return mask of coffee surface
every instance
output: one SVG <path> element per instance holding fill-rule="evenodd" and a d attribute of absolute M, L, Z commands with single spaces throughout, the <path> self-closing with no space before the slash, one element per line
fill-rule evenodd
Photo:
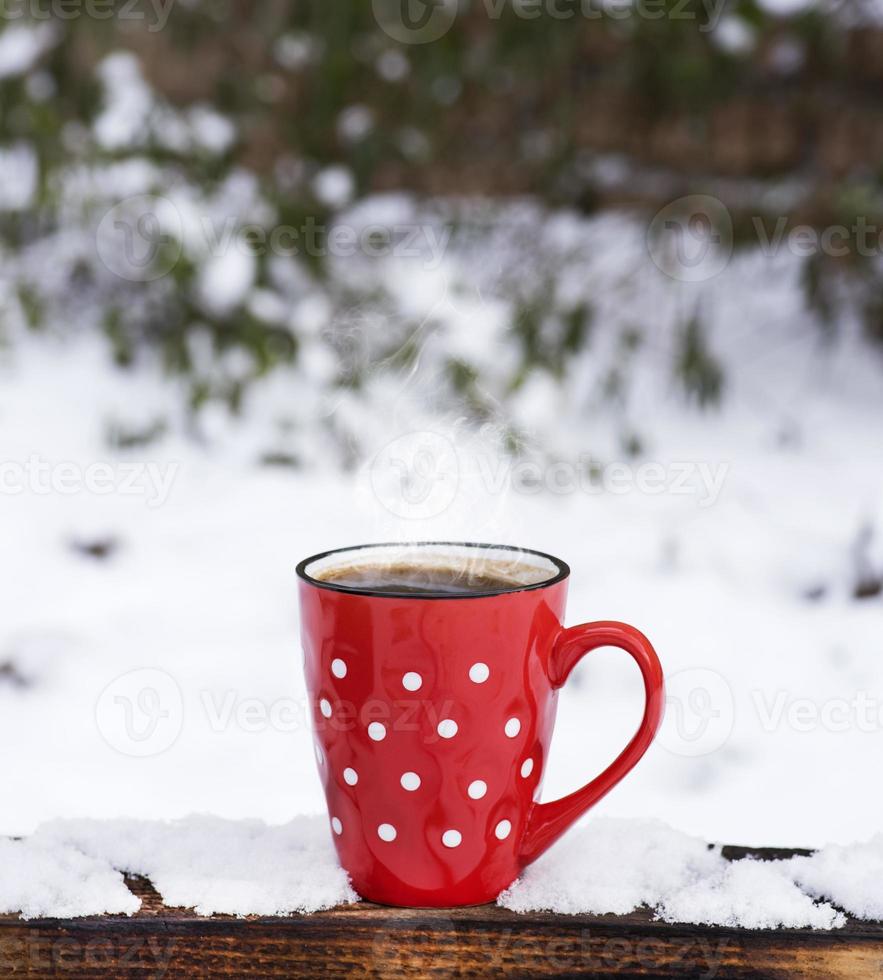
<path fill-rule="evenodd" d="M 536 578 L 536 571 L 517 562 L 484 562 L 459 565 L 444 562 L 363 564 L 329 569 L 316 575 L 318 580 L 343 587 L 390 594 L 437 596 L 452 596 L 509 591 L 531 583 L 531 578 Z"/>

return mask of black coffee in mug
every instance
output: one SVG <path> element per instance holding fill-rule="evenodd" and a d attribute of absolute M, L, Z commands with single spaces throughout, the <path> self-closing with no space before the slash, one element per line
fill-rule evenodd
<path fill-rule="evenodd" d="M 450 597 L 491 594 L 515 590 L 540 583 L 550 577 L 548 573 L 519 560 L 517 550 L 511 558 L 462 557 L 455 554 L 439 555 L 410 546 L 406 554 L 379 557 L 375 551 L 373 559 L 354 561 L 323 569 L 312 576 L 317 580 L 340 588 L 369 593 L 407 596 Z"/>

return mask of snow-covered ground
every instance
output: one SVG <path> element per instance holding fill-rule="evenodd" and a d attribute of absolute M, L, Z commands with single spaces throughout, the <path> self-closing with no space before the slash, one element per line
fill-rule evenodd
<path fill-rule="evenodd" d="M 176 818 L 196 813 L 279 824 L 323 810 L 301 673 L 294 566 L 300 558 L 324 549 L 373 540 L 479 540 L 518 544 L 559 554 L 573 567 L 568 623 L 608 617 L 633 622 L 653 639 L 668 675 L 669 701 L 661 735 L 637 769 L 594 810 L 596 816 L 657 818 L 706 841 L 808 847 L 862 840 L 881 830 L 883 795 L 878 774 L 883 742 L 882 597 L 853 598 L 858 579 L 883 569 L 879 529 L 883 524 L 883 364 L 878 354 L 847 333 L 824 343 L 804 321 L 793 261 L 740 257 L 702 293 L 713 342 L 730 372 L 723 408 L 703 414 L 685 405 L 667 367 L 676 314 L 694 303 L 688 285 L 666 282 L 646 257 L 628 271 L 637 288 L 616 296 L 598 293 L 594 343 L 561 385 L 531 382 L 512 403 L 512 412 L 554 457 L 519 467 L 497 453 L 498 433 L 430 412 L 427 395 L 435 382 L 422 360 L 398 381 L 381 373 L 370 383 L 366 405 L 349 395 L 320 408 L 358 433 L 363 463 L 347 474 L 330 463 L 299 470 L 255 462 L 271 448 L 274 418 L 305 415 L 303 369 L 279 373 L 248 397 L 240 421 L 209 410 L 196 437 L 179 419 L 180 390 L 148 367 L 128 374 L 109 367 L 105 349 L 90 337 L 17 337 L 0 359 L 0 597 L 1 834 L 27 834 L 53 818 Z M 543 799 L 561 796 L 604 767 L 628 739 L 641 715 L 641 689 L 634 666 L 618 651 L 601 651 L 580 665 L 562 695 Z M 392 261 L 383 269 L 404 306 L 425 304 L 441 316 L 442 332 L 424 345 L 469 347 L 477 361 L 503 359 L 499 310 L 479 290 L 452 303 L 446 276 L 425 268 L 408 276 Z M 649 305 L 657 330 L 637 364 L 627 414 L 594 409 L 584 400 L 610 325 Z M 593 248 L 584 270 L 588 287 L 621 273 L 628 226 L 602 218 L 589 231 L 610 250 Z M 160 414 L 173 420 L 168 433 L 142 448 L 108 449 L 108 428 L 144 426 Z M 624 424 L 640 431 L 644 449 L 634 458 L 616 450 Z M 591 485 L 576 474 L 586 453 L 605 466 Z"/>
<path fill-rule="evenodd" d="M 216 817 L 196 816 L 176 821 L 53 821 L 23 840 L 0 840 L 0 912 L 19 911 L 26 917 L 71 917 L 105 912 L 133 914 L 141 902 L 126 886 L 120 870 L 148 876 L 168 905 L 192 908 L 199 914 L 279 914 L 314 911 L 358 899 L 334 856 L 325 816 L 297 817 L 280 826 L 255 820 L 227 821 Z M 677 832 L 658 820 L 602 818 L 575 832 L 546 854 L 498 898 L 500 904 L 515 911 L 552 910 L 562 913 L 626 913 L 647 905 L 665 920 L 751 928 L 802 927 L 837 929 L 847 922 L 842 910 L 864 918 L 883 919 L 883 897 L 878 886 L 883 865 L 883 833 L 869 843 L 842 848 L 834 844 L 812 855 L 776 861 L 744 859 L 730 863 L 700 838 Z"/>

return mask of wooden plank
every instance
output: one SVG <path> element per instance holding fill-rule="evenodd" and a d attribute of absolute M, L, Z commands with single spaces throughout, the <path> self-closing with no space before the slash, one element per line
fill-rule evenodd
<path fill-rule="evenodd" d="M 113 978 L 290 977 L 398 977 L 419 978 L 478 977 L 707 978 L 833 980 L 883 979 L 883 925 L 849 920 L 844 929 L 830 931 L 796 930 L 753 931 L 661 923 L 647 909 L 624 916 L 565 916 L 543 913 L 518 915 L 492 905 L 452 910 L 396 909 L 361 903 L 307 916 L 234 918 L 227 916 L 199 917 L 189 910 L 167 908 L 147 880 L 129 877 L 128 886 L 142 898 L 143 907 L 134 917 L 107 916 L 68 920 L 21 920 L 15 916 L 0 916 L 0 976 L 86 980 Z M 794 852 L 733 849 L 731 855 L 786 856 Z"/>

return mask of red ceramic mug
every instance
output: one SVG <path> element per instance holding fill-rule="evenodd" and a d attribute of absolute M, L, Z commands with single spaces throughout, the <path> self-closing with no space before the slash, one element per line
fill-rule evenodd
<path fill-rule="evenodd" d="M 664 694 L 662 669 L 649 640 L 633 627 L 617 622 L 598 622 L 562 627 L 569 569 L 563 561 L 540 552 L 479 544 L 421 543 L 360 546 L 316 555 L 298 564 L 302 636 L 307 684 L 314 711 L 316 753 L 338 856 L 359 895 L 384 904 L 419 907 L 468 905 L 490 901 L 633 768 L 653 740 L 661 719 Z M 617 646 L 635 658 L 643 677 L 647 703 L 638 731 L 613 763 L 588 784 L 555 802 L 537 802 L 549 750 L 559 689 L 582 656 L 601 646 Z M 530 569 L 522 584 L 504 590 L 447 597 L 380 592 L 342 586 L 324 579 L 336 566 L 375 565 L 395 554 L 397 560 L 511 562 L 516 551 L 518 564 Z"/>

